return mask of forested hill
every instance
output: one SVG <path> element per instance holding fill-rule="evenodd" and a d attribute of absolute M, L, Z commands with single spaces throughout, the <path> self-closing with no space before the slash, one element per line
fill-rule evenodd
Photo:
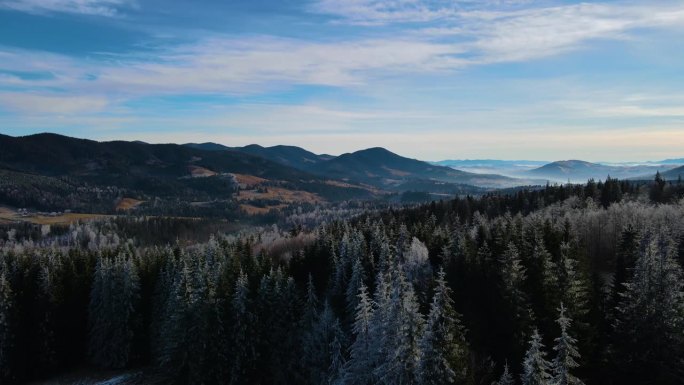
<path fill-rule="evenodd" d="M 189 166 L 203 167 L 214 172 L 229 172 L 250 174 L 265 178 L 272 178 L 291 181 L 311 179 L 311 175 L 261 158 L 231 151 L 221 153 L 199 150 L 175 144 L 152 144 L 122 141 L 102 142 L 74 138 L 53 134 L 38 134 L 24 137 L 13 137 L 0 135 L 0 166 L 17 171 L 28 172 L 53 176 L 69 175 L 80 176 L 97 180 L 114 179 L 126 177 L 137 178 L 165 177 L 176 178 L 190 175 Z"/>
<path fill-rule="evenodd" d="M 490 187 L 494 186 L 501 187 L 524 184 L 524 182 L 517 181 L 513 178 L 504 177 L 499 175 L 475 174 L 453 169 L 448 167 L 434 165 L 418 160 L 402 157 L 383 148 L 371 148 L 351 153 L 343 154 L 331 160 L 317 163 L 311 166 L 313 172 L 337 178 L 344 178 L 354 180 L 358 180 L 383 186 L 400 185 L 407 180 L 415 179 L 434 180 L 445 182 L 467 184 Z"/>
<path fill-rule="evenodd" d="M 240 184 L 246 184 L 235 175 L 243 175 L 242 179 L 249 181 L 248 185 L 269 183 L 286 191 L 282 195 L 297 193 L 301 196 L 311 196 L 318 200 L 337 201 L 349 199 L 368 199 L 376 195 L 369 188 L 334 181 L 257 156 L 234 151 L 208 151 L 175 144 L 152 144 L 122 141 L 102 142 L 74 138 L 53 134 L 38 134 L 24 137 L 0 136 L 0 172 L 3 177 L 0 183 L 0 204 L 53 211 L 68 209 L 105 212 L 114 211 L 115 201 L 128 197 L 147 202 L 155 202 L 155 212 L 176 215 L 224 215 L 233 213 L 235 209 L 225 207 L 233 205 L 232 198 Z M 189 207 L 192 202 L 203 206 Z M 221 207 L 205 207 L 215 206 L 219 201 Z M 206 213 L 198 212 L 203 207 Z"/>
<path fill-rule="evenodd" d="M 50 377 L 88 363 L 97 377 L 109 369 L 121 369 L 120 383 L 235 384 L 580 384 L 681 384 L 684 372 L 684 207 L 681 202 L 683 186 L 660 181 L 641 186 L 614 180 L 583 186 L 552 186 L 539 190 L 442 201 L 406 209 L 377 212 L 303 231 L 272 228 L 239 237 L 218 235 L 206 243 L 190 246 L 141 243 L 134 234 L 168 233 L 170 227 L 140 219 L 95 222 L 66 229 L 4 227 L 0 233 L 0 382 L 10 384 Z"/>
<path fill-rule="evenodd" d="M 223 151 L 230 150 L 242 152 L 268 159 L 278 163 L 299 169 L 308 171 L 312 169 L 315 164 L 331 159 L 334 156 L 326 155 L 319 155 L 299 147 L 294 146 L 278 145 L 269 147 L 265 147 L 255 144 L 249 145 L 242 147 L 229 147 L 210 142 L 197 144 L 191 143 L 185 145 L 191 147 L 215 151 Z"/>
<path fill-rule="evenodd" d="M 278 163 L 324 177 L 371 185 L 378 188 L 405 191 L 411 190 L 419 181 L 427 191 L 444 190 L 444 187 L 440 188 L 424 182 L 431 181 L 444 185 L 450 184 L 453 191 L 461 185 L 470 185 L 489 188 L 496 188 L 535 184 L 543 184 L 544 180 L 518 179 L 495 174 L 476 174 L 401 156 L 381 147 L 371 148 L 343 154 L 339 156 L 319 155 L 296 146 L 281 146 L 263 147 L 255 144 L 243 147 L 228 147 L 213 143 L 191 144 L 185 146 L 216 151 L 232 150 L 263 157 Z"/>

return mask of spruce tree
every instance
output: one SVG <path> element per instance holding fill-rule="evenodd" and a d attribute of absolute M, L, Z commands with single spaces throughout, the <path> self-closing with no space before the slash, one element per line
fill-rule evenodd
<path fill-rule="evenodd" d="M 627 381 L 645 381 L 646 377 L 655 383 L 670 384 L 680 383 L 684 375 L 684 278 L 681 267 L 676 261 L 676 244 L 665 234 L 647 234 L 643 239 L 644 246 L 636 263 L 631 280 L 625 284 L 625 291 L 621 295 L 621 300 L 616 310 L 617 318 L 614 325 L 614 350 L 617 375 L 624 376 Z"/>
<path fill-rule="evenodd" d="M 536 329 L 534 329 L 529 343 L 529 347 L 525 355 L 523 363 L 523 372 L 521 376 L 522 385 L 551 385 L 551 376 L 549 372 L 550 364 L 545 357 L 544 347 L 541 336 Z"/>
<path fill-rule="evenodd" d="M 235 284 L 235 289 L 231 303 L 232 317 L 232 328 L 230 338 L 231 359 L 230 368 L 230 384 L 236 385 L 251 382 L 256 358 L 255 343 L 254 323 L 255 319 L 253 314 L 250 310 L 248 278 L 245 273 L 241 271 Z"/>
<path fill-rule="evenodd" d="M 92 362 L 100 366 L 111 368 L 124 368 L 133 357 L 133 340 L 138 326 L 137 311 L 140 287 L 136 268 L 129 256 L 121 254 L 114 259 L 100 258 L 97 265 L 91 295 L 89 316 L 90 320 L 90 342 L 89 351 Z"/>
<path fill-rule="evenodd" d="M 576 347 L 577 340 L 569 335 L 569 330 L 572 320 L 565 315 L 565 306 L 561 303 L 559 310 L 559 317 L 556 321 L 560 327 L 561 333 L 559 337 L 555 339 L 555 344 L 554 349 L 556 352 L 556 356 L 552 364 L 553 376 L 553 385 L 583 385 L 583 382 L 572 374 L 571 371 L 579 366 L 576 360 L 580 359 L 580 354 Z"/>
<path fill-rule="evenodd" d="M 346 289 L 346 304 L 347 314 L 352 318 L 358 306 L 359 296 L 359 291 L 362 286 L 364 286 L 365 274 L 360 258 L 357 257 L 353 264 L 351 276 Z"/>
<path fill-rule="evenodd" d="M 359 289 L 355 320 L 352 330 L 355 338 L 350 350 L 350 358 L 346 363 L 343 370 L 343 375 L 340 383 L 347 385 L 370 385 L 374 383 L 373 372 L 375 362 L 374 361 L 372 333 L 371 324 L 373 317 L 373 312 L 372 303 L 366 288 L 363 284 Z"/>
<path fill-rule="evenodd" d="M 407 281 L 400 265 L 396 262 L 391 273 L 393 279 L 390 283 L 389 299 L 387 303 L 385 331 L 383 351 L 385 355 L 382 362 L 375 370 L 381 384 L 413 384 L 417 382 L 418 366 L 420 358 L 420 338 L 423 331 L 424 321 L 419 311 L 419 305 L 412 285 Z"/>
<path fill-rule="evenodd" d="M 304 341 L 302 356 L 303 362 L 303 367 L 306 372 L 307 382 L 311 384 L 319 385 L 328 384 L 331 379 L 330 369 L 334 360 L 340 359 L 341 348 L 345 343 L 345 338 L 338 319 L 335 315 L 329 303 L 326 301 L 323 308 L 312 330 L 309 331 L 308 336 Z M 337 362 L 334 366 L 339 366 Z"/>
<path fill-rule="evenodd" d="M 419 382 L 424 385 L 432 385 L 461 383 L 465 378 L 468 370 L 468 349 L 464 334 L 464 329 L 460 321 L 460 316 L 454 308 L 450 290 L 447 285 L 444 271 L 440 270 L 436 281 L 437 285 L 429 313 L 425 332 L 420 342 L 421 357 L 419 365 Z"/>
<path fill-rule="evenodd" d="M 515 385 L 515 382 L 513 376 L 510 372 L 508 363 L 507 362 L 504 366 L 504 371 L 498 381 L 494 384 L 492 385 Z"/>

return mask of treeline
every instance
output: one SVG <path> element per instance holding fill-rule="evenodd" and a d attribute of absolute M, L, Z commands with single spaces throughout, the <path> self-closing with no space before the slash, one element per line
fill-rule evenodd
<path fill-rule="evenodd" d="M 643 198 L 654 187 L 611 181 L 583 186 L 549 186 L 544 189 L 439 202 L 401 210 L 387 210 L 348 220 L 334 221 L 311 232 L 270 230 L 241 236 L 217 236 L 198 246 L 144 246 L 129 239 L 125 223 L 102 226 L 74 226 L 69 232 L 37 242 L 6 238 L 0 249 L 0 375 L 3 383 L 17 383 L 58 372 L 86 362 L 101 368 L 144 368 L 143 383 L 214 384 L 571 384 L 678 384 L 684 382 L 684 203 L 652 203 Z"/>

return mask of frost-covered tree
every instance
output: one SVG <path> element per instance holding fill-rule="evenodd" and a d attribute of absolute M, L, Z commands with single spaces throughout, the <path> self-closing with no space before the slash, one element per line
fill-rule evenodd
<path fill-rule="evenodd" d="M 92 362 L 103 367 L 118 368 L 125 367 L 133 357 L 133 341 L 138 325 L 137 307 L 139 303 L 140 284 L 137 271 L 131 257 L 121 253 L 114 259 L 100 258 L 97 265 L 91 295 L 89 316 L 90 320 L 90 330 L 89 349 Z"/>
<path fill-rule="evenodd" d="M 615 331 L 614 340 L 615 358 L 623 375 L 630 376 L 632 380 L 646 376 L 655 383 L 671 384 L 678 383 L 684 376 L 684 278 L 681 268 L 676 260 L 676 246 L 666 234 L 647 234 L 643 239 L 643 249 L 636 262 L 631 280 L 626 284 L 616 311 Z"/>
<path fill-rule="evenodd" d="M 570 335 L 569 331 L 572 320 L 565 314 L 565 308 L 562 302 L 559 311 L 559 315 L 557 322 L 560 327 L 561 333 L 559 337 L 555 339 L 555 344 L 554 348 L 556 355 L 552 363 L 553 381 L 553 385 L 583 385 L 583 382 L 572 374 L 571 371 L 579 366 L 577 361 L 580 357 L 580 354 L 576 347 L 577 340 Z"/>
<path fill-rule="evenodd" d="M 521 377 L 522 385 L 551 385 L 551 376 L 549 372 L 550 364 L 545 358 L 546 354 L 543 350 L 544 347 L 541 336 L 536 329 L 534 329 L 529 343 L 529 347 L 525 355 L 523 363 L 523 369 Z"/>
<path fill-rule="evenodd" d="M 422 285 L 424 285 L 432 276 L 432 270 L 429 259 L 429 253 L 426 245 L 417 238 L 413 237 L 407 251 L 404 254 L 404 268 L 408 281 Z"/>
<path fill-rule="evenodd" d="M 341 348 L 344 344 L 345 338 L 338 319 L 334 314 L 330 304 L 326 301 L 322 310 L 312 329 L 308 331 L 308 335 L 304 340 L 304 344 L 302 354 L 302 361 L 304 369 L 308 375 L 308 383 L 318 385 L 329 384 L 331 380 L 331 376 L 330 369 L 333 365 L 333 361 L 339 359 L 341 352 L 337 347 Z M 334 365 L 340 367 L 338 362 Z"/>
<path fill-rule="evenodd" d="M 350 349 L 350 357 L 343 369 L 343 374 L 341 378 L 340 384 L 349 385 L 370 385 L 374 383 L 373 372 L 375 361 L 375 356 L 372 349 L 373 345 L 371 324 L 373 317 L 373 304 L 363 283 L 359 289 L 355 320 L 353 327 L 354 341 Z"/>
<path fill-rule="evenodd" d="M 230 338 L 230 355 L 231 359 L 230 368 L 230 383 L 235 385 L 246 383 L 250 381 L 256 358 L 255 343 L 256 334 L 255 336 L 254 325 L 255 319 L 253 314 L 250 310 L 248 278 L 244 272 L 241 271 L 235 284 L 235 289 L 231 303 L 232 317 L 232 328 Z"/>
<path fill-rule="evenodd" d="M 454 308 L 450 290 L 447 285 L 444 271 L 440 270 L 436 281 L 437 285 L 426 324 L 426 329 L 420 342 L 421 357 L 419 365 L 419 383 L 426 385 L 451 384 L 460 383 L 466 377 L 468 369 L 468 349 L 463 327 L 460 320 L 460 316 Z"/>
<path fill-rule="evenodd" d="M 508 313 L 511 319 L 511 330 L 512 336 L 517 344 L 524 343 L 525 336 L 528 332 L 532 319 L 532 311 L 526 294 L 523 287 L 526 277 L 525 269 L 521 262 L 519 253 L 517 247 L 511 242 L 505 252 L 499 257 L 500 275 L 500 293 L 504 297 Z"/>
<path fill-rule="evenodd" d="M 584 319 L 588 311 L 588 305 L 589 287 L 588 282 L 579 269 L 577 260 L 573 257 L 571 244 L 563 243 L 561 247 L 560 259 L 557 265 L 557 273 L 558 281 L 562 302 L 567 306 L 566 310 L 569 316 L 579 322 Z"/>
<path fill-rule="evenodd" d="M 512 374 L 510 372 L 509 366 L 507 362 L 504 366 L 504 371 L 498 381 L 494 384 L 492 385 L 514 385 L 515 381 Z"/>
<path fill-rule="evenodd" d="M 418 366 L 420 358 L 420 339 L 423 331 L 424 321 L 419 311 L 419 305 L 412 285 L 406 279 L 401 267 L 396 264 L 392 271 L 389 292 L 389 297 L 384 309 L 378 310 L 386 313 L 385 317 L 383 349 L 384 357 L 381 364 L 376 368 L 375 373 L 382 384 L 413 384 L 417 383 Z"/>
<path fill-rule="evenodd" d="M 346 289 L 346 307 L 349 317 L 352 317 L 355 313 L 360 299 L 359 296 L 359 292 L 362 286 L 364 286 L 365 274 L 364 268 L 360 258 L 357 257 L 353 264 L 351 276 Z"/>

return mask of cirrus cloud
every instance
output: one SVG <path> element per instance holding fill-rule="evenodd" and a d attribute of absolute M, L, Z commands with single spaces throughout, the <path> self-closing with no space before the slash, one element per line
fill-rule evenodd
<path fill-rule="evenodd" d="M 111 17 L 119 15 L 121 8 L 127 7 L 132 5 L 132 1 L 128 0 L 0 0 L 0 8 L 10 9 L 12 10 L 35 14 L 58 13 L 65 13 L 102 16 Z"/>

